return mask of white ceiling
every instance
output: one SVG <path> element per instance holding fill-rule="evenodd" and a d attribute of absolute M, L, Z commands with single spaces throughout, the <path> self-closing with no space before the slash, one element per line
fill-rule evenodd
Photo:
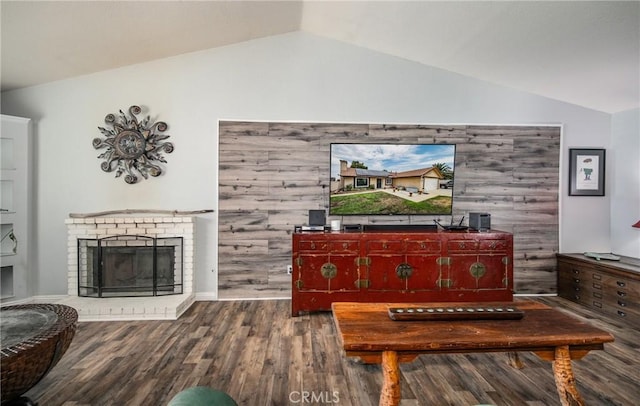
<path fill-rule="evenodd" d="M 559 100 L 610 113 L 640 107 L 640 1 L 438 1 L 72 1 L 1 1 L 1 85 L 3 91 L 24 87 L 166 57 L 299 30 L 338 40 L 395 56 Z"/>

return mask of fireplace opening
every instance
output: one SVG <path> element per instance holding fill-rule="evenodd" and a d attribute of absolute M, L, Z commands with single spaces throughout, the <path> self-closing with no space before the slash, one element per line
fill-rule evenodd
<path fill-rule="evenodd" d="M 120 235 L 98 239 L 78 239 L 78 295 L 85 297 L 110 297 L 153 296 L 181 294 L 183 289 L 183 237 L 157 238 L 133 235 Z"/>

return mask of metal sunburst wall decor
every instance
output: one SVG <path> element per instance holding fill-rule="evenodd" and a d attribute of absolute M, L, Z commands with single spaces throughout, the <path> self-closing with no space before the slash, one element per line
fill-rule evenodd
<path fill-rule="evenodd" d="M 140 175 L 146 179 L 150 176 L 156 177 L 162 174 L 162 167 L 153 162 L 166 163 L 162 153 L 171 153 L 175 146 L 170 142 L 162 142 L 170 136 L 162 133 L 167 130 L 167 123 L 160 121 L 151 124 L 149 116 L 139 122 L 136 116 L 142 112 L 140 107 L 135 105 L 128 108 L 129 117 L 121 109 L 119 115 L 109 114 L 105 117 L 105 123 L 112 128 L 97 127 L 106 138 L 93 138 L 93 145 L 95 149 L 107 148 L 108 149 L 97 157 L 106 160 L 99 165 L 103 171 L 108 172 L 116 171 L 115 178 L 125 174 L 124 179 L 126 183 L 131 184 L 138 182 Z"/>

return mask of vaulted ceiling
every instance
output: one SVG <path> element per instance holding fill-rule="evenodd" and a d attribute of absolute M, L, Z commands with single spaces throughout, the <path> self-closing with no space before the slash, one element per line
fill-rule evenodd
<path fill-rule="evenodd" d="M 137 63 L 289 32 L 303 31 L 517 89 L 601 111 L 612 113 L 640 107 L 640 1 L 349 1 L 1 1 L 1 83 L 3 91 L 20 88 Z"/>

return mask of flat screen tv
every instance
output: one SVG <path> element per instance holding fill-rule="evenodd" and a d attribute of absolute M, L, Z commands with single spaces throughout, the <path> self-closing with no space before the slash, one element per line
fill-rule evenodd
<path fill-rule="evenodd" d="M 455 153 L 455 144 L 402 144 L 380 143 L 331 143 L 330 148 L 330 215 L 452 215 Z"/>

